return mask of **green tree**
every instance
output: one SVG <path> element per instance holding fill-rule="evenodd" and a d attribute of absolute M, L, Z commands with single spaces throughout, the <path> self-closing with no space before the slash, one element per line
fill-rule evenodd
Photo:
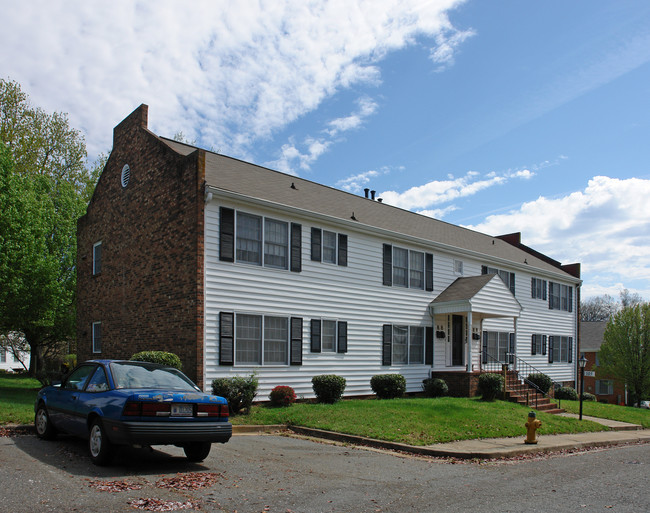
<path fill-rule="evenodd" d="M 650 303 L 642 303 L 623 308 L 609 320 L 604 335 L 604 342 L 600 349 L 597 376 L 613 377 L 625 383 L 628 391 L 630 404 L 637 404 L 639 400 L 650 395 Z"/>
<path fill-rule="evenodd" d="M 84 139 L 78 131 L 69 127 L 66 114 L 47 114 L 42 109 L 32 107 L 17 83 L 0 79 L 0 246 L 0 333 L 18 332 L 23 334 L 31 350 L 30 372 L 34 373 L 40 369 L 44 360 L 62 347 L 67 353 L 75 335 L 76 251 L 76 221 L 84 212 L 100 171 L 101 162 L 89 169 L 86 165 L 86 152 Z"/>

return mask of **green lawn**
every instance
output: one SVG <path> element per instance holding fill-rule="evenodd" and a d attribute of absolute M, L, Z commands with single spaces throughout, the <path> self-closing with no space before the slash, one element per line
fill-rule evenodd
<path fill-rule="evenodd" d="M 344 400 L 333 405 L 298 403 L 286 408 L 275 408 L 264 405 L 253 406 L 250 414 L 231 418 L 232 424 L 291 424 L 416 445 L 422 445 L 466 439 L 519 436 L 526 436 L 525 426 L 529 409 L 509 402 L 497 401 L 489 403 L 474 399 L 445 397 L 436 399 L 424 398 L 406 398 L 390 400 Z M 601 431 L 605 428 L 599 424 L 538 412 L 538 419 L 542 421 L 539 435 L 550 434 Z"/>
<path fill-rule="evenodd" d="M 641 425 L 646 429 L 650 428 L 650 410 L 625 406 L 621 406 L 594 402 L 592 401 L 583 401 L 583 415 L 591 416 L 632 423 Z M 561 406 L 569 412 L 579 414 L 579 401 L 562 400 Z"/>
<path fill-rule="evenodd" d="M 0 425 L 9 424 L 28 424 L 33 422 L 34 416 L 34 403 L 37 393 L 41 386 L 38 380 L 19 374 L 0 373 Z"/>

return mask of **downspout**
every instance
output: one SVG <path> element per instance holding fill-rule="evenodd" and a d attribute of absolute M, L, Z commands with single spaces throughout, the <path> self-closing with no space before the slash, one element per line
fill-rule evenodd
<path fill-rule="evenodd" d="M 467 341 L 467 372 L 472 373 L 472 313 L 471 308 L 467 315 L 468 328 Z"/>

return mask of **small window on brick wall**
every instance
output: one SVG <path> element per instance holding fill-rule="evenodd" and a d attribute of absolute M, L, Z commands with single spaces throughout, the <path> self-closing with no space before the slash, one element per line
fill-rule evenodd
<path fill-rule="evenodd" d="M 93 265 L 92 271 L 93 275 L 97 275 L 101 273 L 102 263 L 102 243 L 101 241 L 94 244 L 93 246 L 92 267 Z"/>

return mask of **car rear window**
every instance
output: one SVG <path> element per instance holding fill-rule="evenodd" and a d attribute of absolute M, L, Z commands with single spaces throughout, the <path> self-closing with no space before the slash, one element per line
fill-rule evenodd
<path fill-rule="evenodd" d="M 112 362 L 110 365 L 115 387 L 119 389 L 155 389 L 168 390 L 197 391 L 195 385 L 184 375 L 176 369 L 160 367 L 154 364 L 121 362 Z"/>

